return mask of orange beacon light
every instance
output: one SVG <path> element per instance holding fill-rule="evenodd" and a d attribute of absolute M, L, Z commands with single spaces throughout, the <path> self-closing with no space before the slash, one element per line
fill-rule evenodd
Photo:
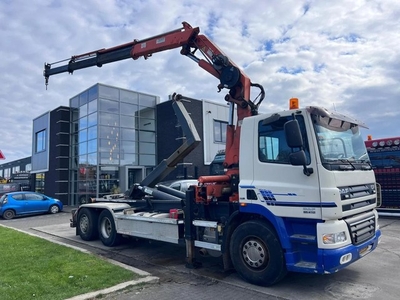
<path fill-rule="evenodd" d="M 298 109 L 299 107 L 299 102 L 298 98 L 291 98 L 289 101 L 289 109 Z"/>

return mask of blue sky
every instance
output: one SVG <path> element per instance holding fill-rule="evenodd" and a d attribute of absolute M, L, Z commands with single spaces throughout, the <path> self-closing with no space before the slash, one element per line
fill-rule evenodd
<path fill-rule="evenodd" d="M 299 97 L 301 106 L 317 105 L 349 115 L 366 123 L 370 129 L 363 131 L 363 136 L 371 135 L 375 138 L 400 136 L 399 104 L 400 86 L 400 2 L 395 0 L 313 1 L 290 0 L 282 1 L 255 0 L 233 1 L 194 0 L 190 1 L 150 0 L 142 1 L 60 0 L 4 1 L 0 2 L 0 38 L 2 42 L 0 68 L 0 101 L 2 108 L 2 128 L 0 137 L 0 149 L 7 158 L 0 163 L 11 161 L 31 155 L 32 119 L 61 105 L 68 105 L 71 98 L 97 82 L 161 96 L 161 101 L 168 99 L 168 95 L 177 92 L 190 97 L 224 103 L 224 93 L 217 94 L 217 80 L 179 53 L 179 49 L 158 53 L 149 59 L 127 60 L 106 65 L 101 68 L 78 70 L 73 75 L 63 74 L 51 76 L 47 92 L 44 85 L 43 65 L 93 50 L 111 47 L 137 39 L 143 39 L 181 27 L 183 20 L 198 28 L 225 52 L 254 82 L 262 84 L 266 91 L 266 98 L 260 108 L 260 113 L 271 113 L 288 108 L 288 100 L 292 97 Z"/>

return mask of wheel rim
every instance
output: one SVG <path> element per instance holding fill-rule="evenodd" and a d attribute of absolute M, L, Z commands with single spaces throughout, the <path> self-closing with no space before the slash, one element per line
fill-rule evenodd
<path fill-rule="evenodd" d="M 4 215 L 4 218 L 7 219 L 12 219 L 14 217 L 14 213 L 11 211 L 6 211 Z"/>
<path fill-rule="evenodd" d="M 89 221 L 87 215 L 82 215 L 80 219 L 80 228 L 81 232 L 86 233 L 88 229 L 89 223 Z"/>
<path fill-rule="evenodd" d="M 269 260 L 269 254 L 268 249 L 262 241 L 256 238 L 251 238 L 246 241 L 243 245 L 242 250 L 242 257 L 247 266 L 254 269 L 259 269 L 263 268 L 268 264 Z"/>
<path fill-rule="evenodd" d="M 111 236 L 112 230 L 112 225 L 110 219 L 105 217 L 105 218 L 102 219 L 101 224 L 101 232 L 103 237 L 108 238 Z"/>
<path fill-rule="evenodd" d="M 59 210 L 57 206 L 52 206 L 51 209 L 52 214 L 53 213 L 57 213 Z"/>

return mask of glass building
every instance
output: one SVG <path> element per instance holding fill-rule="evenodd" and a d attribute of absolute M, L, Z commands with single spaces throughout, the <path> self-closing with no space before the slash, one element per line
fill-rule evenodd
<path fill-rule="evenodd" d="M 97 84 L 70 99 L 71 117 L 71 127 L 69 191 L 71 205 L 86 203 L 90 197 L 101 197 L 107 194 L 125 192 L 133 183 L 140 182 L 156 165 L 156 106 L 159 102 L 159 97 L 101 84 Z"/>

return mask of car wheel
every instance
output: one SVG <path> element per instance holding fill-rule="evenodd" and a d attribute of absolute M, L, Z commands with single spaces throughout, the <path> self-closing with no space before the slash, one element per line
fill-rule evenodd
<path fill-rule="evenodd" d="M 88 241 L 95 240 L 98 236 L 97 226 L 98 222 L 98 214 L 94 211 L 87 208 L 83 208 L 79 210 L 79 211 L 77 219 L 77 230 L 82 240 Z"/>
<path fill-rule="evenodd" d="M 105 246 L 111 247 L 116 246 L 121 243 L 123 237 L 119 234 L 117 232 L 113 216 L 112 215 L 108 210 L 103 210 L 100 215 L 99 218 L 98 230 L 100 239 Z"/>
<path fill-rule="evenodd" d="M 59 206 L 57 205 L 52 205 L 51 207 L 50 205 L 49 211 L 51 214 L 55 214 L 59 212 L 60 210 Z"/>
<path fill-rule="evenodd" d="M 269 286 L 274 284 L 283 279 L 287 272 L 283 250 L 274 230 L 264 222 L 256 221 L 248 221 L 238 226 L 232 235 L 230 246 L 230 252 L 233 264 L 236 270 L 244 279 L 253 284 L 265 286 Z"/>
<path fill-rule="evenodd" d="M 3 216 L 4 219 L 9 220 L 15 217 L 15 213 L 14 211 L 9 209 L 9 210 L 4 211 Z"/>

